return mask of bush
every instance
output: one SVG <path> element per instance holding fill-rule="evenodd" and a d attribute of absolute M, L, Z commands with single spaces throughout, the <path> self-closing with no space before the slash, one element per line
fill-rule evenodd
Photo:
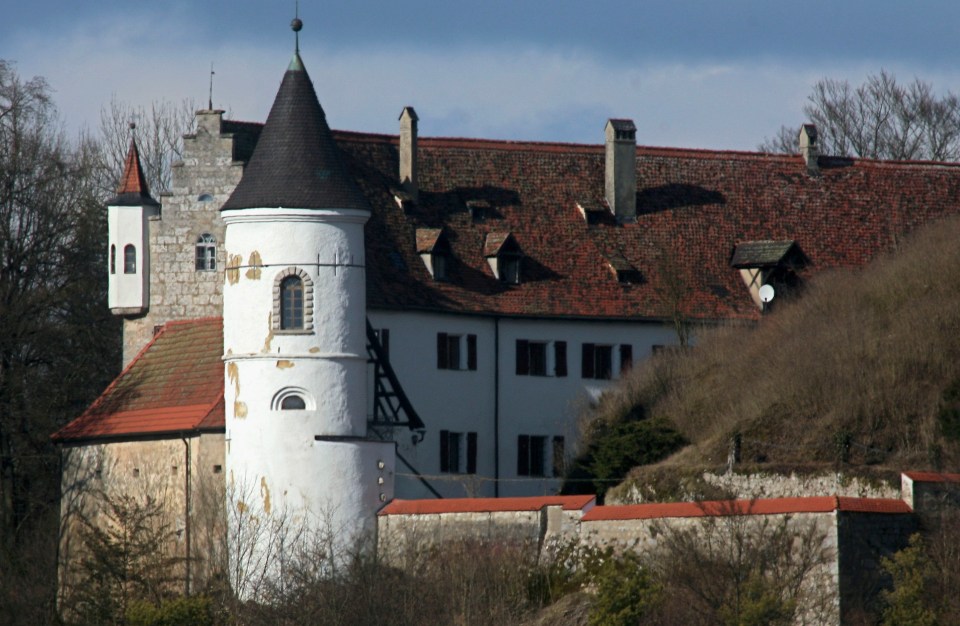
<path fill-rule="evenodd" d="M 594 577 L 597 594 L 589 618 L 589 625 L 594 626 L 635 626 L 656 611 L 663 602 L 663 588 L 643 566 L 639 557 L 634 552 L 626 552 L 613 558 L 608 558 Z"/>
<path fill-rule="evenodd" d="M 145 601 L 136 601 L 131 603 L 126 613 L 126 621 L 128 626 L 180 626 L 188 624 L 192 626 L 210 626 L 214 624 L 211 599 L 204 596 L 191 596 L 172 599 L 157 606 Z"/>
<path fill-rule="evenodd" d="M 608 489 L 616 482 L 624 479 L 629 471 L 635 466 L 656 463 L 686 445 L 686 440 L 663 419 L 644 419 L 599 425 L 591 438 L 586 455 L 577 462 L 585 469 L 586 475 L 593 479 L 598 498 L 602 499 Z"/>

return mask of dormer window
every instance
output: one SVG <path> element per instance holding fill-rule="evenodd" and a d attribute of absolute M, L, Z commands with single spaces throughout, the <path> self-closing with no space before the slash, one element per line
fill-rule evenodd
<path fill-rule="evenodd" d="M 626 285 L 642 283 L 642 273 L 637 269 L 620 253 L 614 253 L 607 258 L 608 265 L 620 284 Z"/>
<path fill-rule="evenodd" d="M 466 204 L 471 216 L 472 222 L 482 222 L 486 220 L 488 216 L 490 208 L 490 203 L 484 200 L 468 200 Z"/>
<path fill-rule="evenodd" d="M 520 284 L 522 277 L 522 265 L 523 255 L 519 245 L 511 234 L 507 232 L 492 232 L 487 234 L 485 245 L 484 254 L 495 276 L 502 282 L 508 284 Z"/>
<path fill-rule="evenodd" d="M 589 200 L 582 200 L 576 203 L 577 208 L 587 225 L 596 225 L 602 223 L 607 216 L 612 217 L 612 213 L 610 212 L 609 208 L 605 202 Z"/>
<path fill-rule="evenodd" d="M 447 281 L 449 277 L 450 262 L 452 256 L 448 239 L 443 229 L 436 229 L 420 228 L 416 232 L 417 251 L 424 263 L 427 270 L 436 281 Z"/>
<path fill-rule="evenodd" d="M 807 258 L 794 240 L 773 241 L 769 240 L 740 242 L 735 247 L 731 261 L 731 265 L 740 271 L 741 277 L 748 289 L 752 298 L 757 306 L 765 311 L 768 307 L 760 296 L 760 288 L 770 284 L 778 298 L 797 290 L 801 285 L 800 273 L 808 263 Z"/>

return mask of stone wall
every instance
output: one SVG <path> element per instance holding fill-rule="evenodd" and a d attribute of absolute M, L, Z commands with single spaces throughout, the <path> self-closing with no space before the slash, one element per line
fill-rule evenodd
<path fill-rule="evenodd" d="M 184 137 L 183 160 L 173 166 L 173 188 L 159 198 L 162 208 L 160 215 L 149 220 L 150 284 L 150 304 L 146 314 L 125 319 L 124 328 L 123 360 L 125 367 L 153 336 L 155 327 L 174 320 L 222 316 L 223 268 L 226 260 L 223 245 L 225 228 L 219 210 L 239 181 L 243 171 L 244 159 L 248 158 L 260 128 L 256 125 L 222 121 L 223 111 L 197 111 L 195 132 Z M 206 232 L 216 239 L 216 270 L 196 270 L 196 246 L 198 238 Z"/>
<path fill-rule="evenodd" d="M 159 505 L 161 514 L 158 520 L 171 534 L 169 549 L 172 555 L 187 556 L 188 535 L 190 543 L 191 567 L 189 574 L 192 589 L 199 588 L 220 565 L 214 562 L 220 557 L 223 531 L 224 483 L 223 464 L 224 436 L 220 434 L 205 434 L 184 439 L 176 438 L 148 441 L 126 441 L 78 446 L 65 446 L 62 451 L 61 541 L 59 560 L 60 593 L 69 593 L 70 585 L 77 580 L 77 567 L 83 546 L 80 532 L 85 518 L 101 528 L 117 523 L 111 519 L 110 503 L 121 503 L 127 497 L 135 506 L 144 508 Z M 176 574 L 186 583 L 188 571 Z M 189 514 L 185 495 L 188 488 L 190 492 Z"/>

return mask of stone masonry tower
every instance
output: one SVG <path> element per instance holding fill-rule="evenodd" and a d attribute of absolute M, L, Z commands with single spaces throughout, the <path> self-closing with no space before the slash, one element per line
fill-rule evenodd
<path fill-rule="evenodd" d="M 226 266 L 223 293 L 227 495 L 230 556 L 236 591 L 244 598 L 255 592 L 244 585 L 250 577 L 278 578 L 286 554 L 289 528 L 326 539 L 335 551 L 353 548 L 357 540 L 372 538 L 378 509 L 393 496 L 394 444 L 367 440 L 366 397 L 366 326 L 364 226 L 371 209 L 347 172 L 298 51 L 289 65 L 255 149 L 238 186 L 220 211 L 225 225 Z"/>

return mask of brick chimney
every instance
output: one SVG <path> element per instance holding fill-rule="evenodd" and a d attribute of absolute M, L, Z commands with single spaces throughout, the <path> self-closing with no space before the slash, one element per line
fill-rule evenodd
<path fill-rule="evenodd" d="M 417 127 L 418 117 L 413 107 L 408 106 L 403 109 L 399 118 L 400 122 L 399 149 L 399 177 L 405 191 L 416 201 L 418 197 L 417 144 Z"/>
<path fill-rule="evenodd" d="M 636 127 L 631 119 L 609 119 L 605 128 L 605 197 L 610 209 L 620 223 L 636 222 Z"/>
<path fill-rule="evenodd" d="M 817 141 L 818 136 L 816 126 L 812 124 L 803 124 L 799 134 L 799 147 L 808 171 L 811 175 L 815 175 L 819 173 L 818 164 L 819 151 Z"/>

